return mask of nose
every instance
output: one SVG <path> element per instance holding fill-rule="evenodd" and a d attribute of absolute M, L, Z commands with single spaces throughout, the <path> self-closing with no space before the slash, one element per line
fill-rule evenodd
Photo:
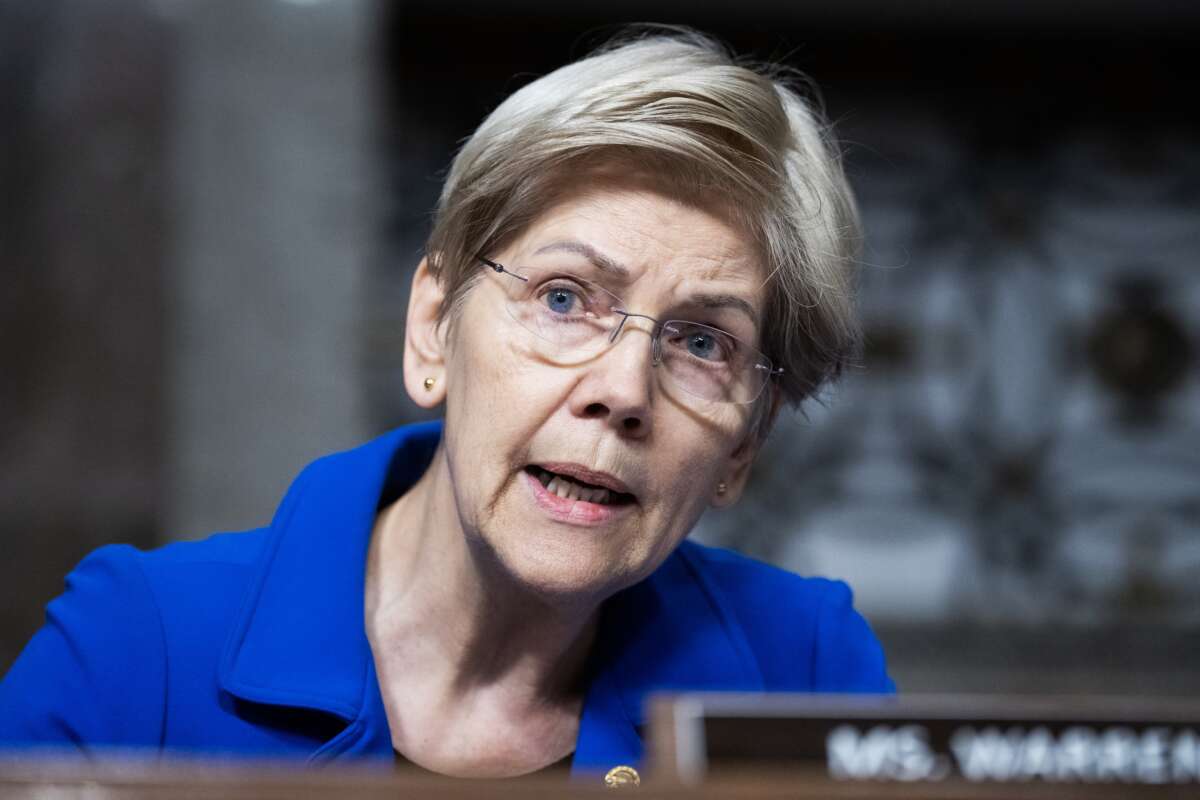
<path fill-rule="evenodd" d="M 629 319 L 617 333 L 614 342 L 593 360 L 579 369 L 586 370 L 573 389 L 569 404 L 571 410 L 576 416 L 601 420 L 624 437 L 643 438 L 649 435 L 652 425 L 652 402 L 655 376 L 652 370 L 651 332 Z"/>

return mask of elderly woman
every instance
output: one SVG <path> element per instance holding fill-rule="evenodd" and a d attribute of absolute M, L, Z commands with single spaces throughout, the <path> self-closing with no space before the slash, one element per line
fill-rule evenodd
<path fill-rule="evenodd" d="M 628 40 L 531 83 L 499 106 L 458 153 L 443 190 L 427 251 L 413 278 L 404 352 L 405 387 L 421 407 L 445 406 L 445 422 L 399 429 L 359 448 L 318 460 L 297 477 L 268 528 L 143 553 L 124 546 L 103 548 L 82 562 L 0 689 L 0 743 L 64 745 L 91 753 L 107 747 L 329 760 L 365 756 L 399 757 L 436 772 L 458 776 L 514 776 L 569 762 L 576 772 L 602 771 L 643 758 L 643 700 L 654 689 L 891 692 L 879 645 L 840 583 L 798 576 L 684 539 L 706 508 L 734 504 L 781 403 L 798 403 L 837 373 L 857 342 L 851 295 L 857 224 L 853 201 L 820 119 L 798 94 L 773 77 L 740 65 L 701 36 L 671 35 Z"/>

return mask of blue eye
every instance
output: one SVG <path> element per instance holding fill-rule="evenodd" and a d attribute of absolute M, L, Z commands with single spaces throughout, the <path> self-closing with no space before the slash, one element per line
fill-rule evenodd
<path fill-rule="evenodd" d="M 699 358 L 707 360 L 711 359 L 715 355 L 719 355 L 719 348 L 715 336 L 705 333 L 696 333 L 687 336 L 687 346 L 689 353 Z"/>
<path fill-rule="evenodd" d="M 574 292 L 563 288 L 552 288 L 546 293 L 544 297 L 547 307 L 554 312 L 561 314 L 566 314 L 571 312 L 578 298 Z"/>
<path fill-rule="evenodd" d="M 725 363 L 735 356 L 736 346 L 731 337 L 718 330 L 700 324 L 672 321 L 665 330 L 665 342 L 680 352 L 685 352 L 694 359 L 715 364 Z"/>

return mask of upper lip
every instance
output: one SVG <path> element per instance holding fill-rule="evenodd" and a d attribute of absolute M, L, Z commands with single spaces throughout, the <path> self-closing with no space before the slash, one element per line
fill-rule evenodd
<path fill-rule="evenodd" d="M 557 462 L 546 462 L 536 465 L 542 469 L 562 475 L 590 484 L 606 488 L 614 492 L 626 494 L 633 494 L 625 483 L 609 473 L 595 471 L 578 464 Z"/>

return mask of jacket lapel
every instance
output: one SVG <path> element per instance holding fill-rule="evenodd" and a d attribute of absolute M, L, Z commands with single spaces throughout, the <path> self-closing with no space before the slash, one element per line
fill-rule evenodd
<path fill-rule="evenodd" d="M 651 693 L 690 690 L 761 691 L 764 682 L 756 660 L 738 625 L 729 618 L 720 596 L 696 564 L 695 546 L 685 542 L 646 580 L 614 596 L 604 606 L 594 658 L 594 674 L 585 703 L 573 768 L 573 773 L 602 773 L 619 764 L 640 767 L 645 756 L 642 732 L 645 722 L 646 702 Z"/>
<path fill-rule="evenodd" d="M 273 519 L 260 567 L 248 591 L 222 658 L 219 678 L 222 689 L 237 697 L 258 703 L 296 707 L 333 714 L 350 724 L 345 731 L 317 752 L 318 757 L 363 748 L 378 739 L 392 752 L 363 622 L 364 564 L 380 500 L 397 495 L 418 478 L 431 459 L 440 435 L 440 423 L 401 428 L 356 449 L 321 459 L 307 467 L 291 486 Z"/>

